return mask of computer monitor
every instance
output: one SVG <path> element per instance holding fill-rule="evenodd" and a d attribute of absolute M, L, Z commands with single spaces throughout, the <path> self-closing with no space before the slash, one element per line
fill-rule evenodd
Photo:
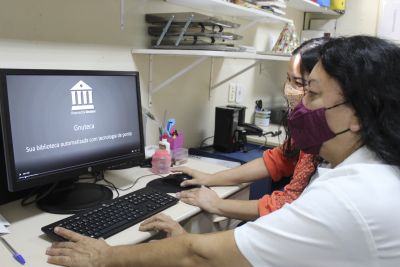
<path fill-rule="evenodd" d="M 137 165 L 144 160 L 144 143 L 139 79 L 138 72 L 113 71 L 51 70 L 1 69 L 0 77 L 1 130 L 3 141 L 8 190 L 13 192 L 69 180 L 76 180 L 79 175 L 108 168 L 124 162 L 130 162 Z M 85 183 L 74 183 L 73 186 L 65 187 L 41 202 L 42 208 L 50 212 L 63 213 L 76 212 L 98 203 L 106 198 L 112 198 L 112 192 L 103 186 Z"/>

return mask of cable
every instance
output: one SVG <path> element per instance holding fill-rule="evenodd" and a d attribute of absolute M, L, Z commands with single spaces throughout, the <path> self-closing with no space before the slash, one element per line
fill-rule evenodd
<path fill-rule="evenodd" d="M 53 184 L 35 188 L 25 197 L 21 200 L 21 206 L 27 206 L 31 204 L 36 203 L 42 199 L 43 199 L 49 195 L 59 184 L 59 182 L 55 182 L 57 183 L 53 183 Z M 98 176 L 101 175 L 101 172 L 95 173 L 97 172 L 92 172 L 88 174 L 91 176 L 81 177 L 78 179 L 81 180 L 94 179 L 93 183 L 96 183 L 102 179 Z M 29 201 L 28 200 L 32 198 L 34 197 L 35 198 Z M 46 189 L 44 188 L 49 187 Z M 40 192 L 43 191 L 44 189 L 44 192 Z"/>
<path fill-rule="evenodd" d="M 267 132 L 262 135 L 265 139 L 263 147 L 267 147 L 267 135 L 271 135 L 271 137 L 279 136 L 278 137 L 278 141 L 280 140 L 279 137 L 282 132 L 283 131 L 279 130 L 274 132 L 272 131 Z M 261 145 L 260 149 L 262 147 Z"/>
<path fill-rule="evenodd" d="M 117 187 L 116 188 L 115 184 L 109 181 L 105 178 L 102 179 L 109 185 L 105 185 L 105 186 L 115 190 L 117 194 L 116 198 L 117 196 L 117 199 L 120 195 L 120 194 Z"/>
<path fill-rule="evenodd" d="M 265 141 L 263 147 L 267 147 L 267 141 L 268 139 L 266 135 L 263 135 L 265 139 Z"/>
<path fill-rule="evenodd" d="M 139 180 L 145 177 L 152 176 L 158 176 L 162 178 L 164 176 L 157 174 L 147 174 L 149 175 L 144 175 L 137 178 L 136 179 L 129 187 L 125 188 L 120 188 L 116 187 L 113 183 L 104 178 L 103 178 L 105 182 L 111 185 L 117 192 L 117 193 L 119 197 L 119 193 L 118 190 L 122 191 L 126 191 L 130 189 L 136 185 Z"/>
<path fill-rule="evenodd" d="M 202 140 L 200 146 L 200 148 L 202 148 L 204 143 L 206 142 L 204 141 L 208 141 L 207 140 L 212 138 L 215 136 L 211 136 L 209 137 L 208 137 Z"/>
<path fill-rule="evenodd" d="M 40 193 L 40 189 L 41 190 L 45 187 L 41 187 L 33 189 L 26 197 L 21 200 L 21 206 L 26 206 L 35 203 L 49 195 L 56 187 L 58 184 L 58 182 L 57 182 L 53 184 L 43 193 Z M 34 195 L 35 197 L 33 200 L 29 201 L 28 200 L 33 197 Z"/>
<path fill-rule="evenodd" d="M 99 181 L 104 180 L 107 184 L 103 186 L 105 186 L 112 189 L 116 191 L 117 197 L 121 196 L 119 191 L 126 191 L 130 189 L 136 185 L 139 180 L 145 177 L 152 176 L 157 176 L 164 177 L 164 176 L 157 174 L 150 174 L 141 176 L 136 179 L 129 187 L 125 188 L 119 188 L 115 186 L 115 184 L 108 180 L 104 177 L 104 171 L 100 171 L 98 172 L 91 172 L 92 176 L 90 177 L 84 177 L 79 179 L 81 180 L 94 179 L 93 183 L 97 184 Z M 58 182 L 53 184 L 51 184 L 43 193 L 39 192 L 48 186 L 45 186 L 33 189 L 26 197 L 21 200 L 21 206 L 26 206 L 31 204 L 36 203 L 47 196 L 56 188 L 59 183 Z M 29 199 L 34 198 L 31 200 Z"/>
<path fill-rule="evenodd" d="M 117 187 L 116 188 L 115 184 L 107 180 L 104 175 L 104 171 L 100 171 L 95 175 L 95 179 L 94 183 L 96 183 L 102 180 L 104 180 L 107 184 L 103 186 L 105 186 L 112 189 L 116 191 L 118 198 L 120 195 L 120 194 Z M 94 171 L 93 174 L 95 173 Z"/>

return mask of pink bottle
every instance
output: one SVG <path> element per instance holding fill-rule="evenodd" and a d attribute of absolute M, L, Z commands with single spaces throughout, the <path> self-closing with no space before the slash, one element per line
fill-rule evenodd
<path fill-rule="evenodd" d="M 167 174 L 170 172 L 171 160 L 171 156 L 165 148 L 166 147 L 160 146 L 160 149 L 156 150 L 153 156 L 152 157 L 152 166 L 151 171 L 156 174 Z"/>

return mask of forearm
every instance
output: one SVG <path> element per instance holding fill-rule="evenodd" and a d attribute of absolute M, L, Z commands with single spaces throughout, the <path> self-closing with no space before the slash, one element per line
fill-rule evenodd
<path fill-rule="evenodd" d="M 211 175 L 207 180 L 207 186 L 224 185 L 235 185 L 254 181 L 262 179 L 269 176 L 268 170 L 267 169 L 262 158 L 258 158 L 245 164 L 235 168 L 222 171 Z"/>
<path fill-rule="evenodd" d="M 242 220 L 254 220 L 259 217 L 258 204 L 258 200 L 239 200 L 225 199 L 221 199 L 217 204 L 214 211 L 212 213 L 230 218 Z"/>
<path fill-rule="evenodd" d="M 110 248 L 107 259 L 111 263 L 106 265 L 112 267 L 135 266 L 135 267 L 146 266 L 161 266 L 202 266 L 202 258 L 191 252 L 192 248 L 192 235 L 184 235 L 186 236 L 165 239 L 154 242 L 141 244 L 133 246 L 118 246 Z"/>
<path fill-rule="evenodd" d="M 143 266 L 150 267 L 152 266 L 161 267 L 199 266 L 250 266 L 240 253 L 236 245 L 232 231 L 215 234 L 203 235 L 194 235 L 190 234 L 178 237 L 165 239 L 160 241 L 137 245 L 111 247 L 105 258 L 106 263 L 105 266 L 112 267 L 133 266 L 138 267 Z"/>

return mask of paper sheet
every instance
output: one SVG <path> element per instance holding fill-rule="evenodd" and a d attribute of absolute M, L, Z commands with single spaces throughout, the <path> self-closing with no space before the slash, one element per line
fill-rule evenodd
<path fill-rule="evenodd" d="M 10 226 L 10 224 L 0 213 L 0 225 L 9 226 Z"/>
<path fill-rule="evenodd" d="M 2 224 L 0 224 L 0 235 L 3 234 L 10 233 L 10 231 Z"/>
<path fill-rule="evenodd" d="M 10 232 L 7 228 L 7 226 L 10 226 L 10 224 L 0 213 L 0 235 L 3 234 L 10 233 Z"/>

